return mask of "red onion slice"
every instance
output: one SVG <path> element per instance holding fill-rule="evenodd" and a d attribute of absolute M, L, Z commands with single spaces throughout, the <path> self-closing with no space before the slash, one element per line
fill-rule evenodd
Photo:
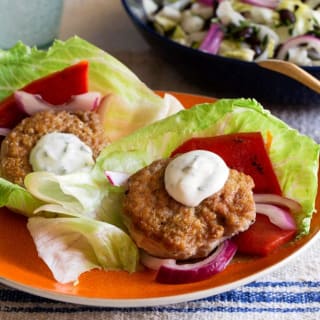
<path fill-rule="evenodd" d="M 112 171 L 105 171 L 105 175 L 111 185 L 116 186 L 125 186 L 129 177 L 129 175 L 128 174 L 124 172 Z"/>
<path fill-rule="evenodd" d="M 303 44 L 307 44 L 314 48 L 320 53 L 320 39 L 316 38 L 315 36 L 309 35 L 301 35 L 289 39 L 289 40 L 282 44 L 282 45 L 276 56 L 278 59 L 285 60 L 288 52 L 291 48 L 299 46 Z"/>
<path fill-rule="evenodd" d="M 30 115 L 34 114 L 38 112 L 47 110 L 51 109 L 49 104 L 44 101 L 41 97 L 40 95 L 32 94 L 22 91 L 16 91 L 14 94 L 15 100 L 20 109 L 27 114 Z"/>
<path fill-rule="evenodd" d="M 64 108 L 64 110 L 72 112 L 73 111 L 93 111 L 97 109 L 100 103 L 101 99 L 101 94 L 98 92 L 89 92 L 81 94 L 72 96 L 71 101 L 66 104 L 59 107 Z"/>
<path fill-rule="evenodd" d="M 274 194 L 254 194 L 254 200 L 256 204 L 262 203 L 263 204 L 272 204 L 288 208 L 293 213 L 297 213 L 301 212 L 302 208 L 302 206 L 296 201 L 292 199 L 278 195 Z"/>
<path fill-rule="evenodd" d="M 174 265 L 176 264 L 176 260 L 174 259 L 168 259 L 158 258 L 150 255 L 144 251 L 143 250 L 140 254 L 140 262 L 146 267 L 152 270 L 158 271 L 162 265 Z"/>
<path fill-rule="evenodd" d="M 217 54 L 220 47 L 221 42 L 223 38 L 223 33 L 218 23 L 213 23 L 210 28 L 205 38 L 199 48 L 201 51 L 206 52 L 212 54 Z"/>
<path fill-rule="evenodd" d="M 256 212 L 265 215 L 269 218 L 270 222 L 282 229 L 285 230 L 295 230 L 297 229 L 295 221 L 291 214 L 287 211 L 283 209 L 273 205 L 267 204 L 256 204 Z"/>
<path fill-rule="evenodd" d="M 43 100 L 40 95 L 32 94 L 22 91 L 15 91 L 14 96 L 18 106 L 28 115 L 32 115 L 38 112 L 43 111 L 56 109 L 68 111 L 72 112 L 75 111 L 91 111 L 95 110 L 98 106 L 101 100 L 101 94 L 97 92 L 90 92 L 73 96 L 69 102 L 62 105 L 54 105 L 50 104 Z"/>
<path fill-rule="evenodd" d="M 243 3 L 246 3 L 255 6 L 263 7 L 271 9 L 275 9 L 279 3 L 279 0 L 242 0 Z"/>
<path fill-rule="evenodd" d="M 6 128 L 0 128 L 0 136 L 6 136 L 10 131 L 10 129 Z"/>
<path fill-rule="evenodd" d="M 234 256 L 237 250 L 237 246 L 230 240 L 225 240 L 210 256 L 203 260 L 199 262 L 188 264 L 178 264 L 175 262 L 165 263 L 161 265 L 156 277 L 156 281 L 161 283 L 174 284 L 190 283 L 206 279 L 224 270 Z"/>

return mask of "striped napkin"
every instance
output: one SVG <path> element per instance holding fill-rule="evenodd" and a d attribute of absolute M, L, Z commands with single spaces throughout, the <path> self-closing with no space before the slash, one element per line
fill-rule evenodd
<path fill-rule="evenodd" d="M 39 297 L 0 285 L 0 320 L 7 320 L 43 319 L 50 320 L 104 320 L 108 319 L 115 320 L 125 319 L 140 320 L 148 319 L 161 320 L 167 319 L 210 320 L 216 319 L 223 320 L 301 320 L 320 320 L 320 257 L 319 252 L 320 236 L 306 248 L 284 266 L 270 274 L 251 283 L 227 292 L 199 300 L 169 305 L 153 307 L 127 308 L 100 308 L 54 301 Z"/>

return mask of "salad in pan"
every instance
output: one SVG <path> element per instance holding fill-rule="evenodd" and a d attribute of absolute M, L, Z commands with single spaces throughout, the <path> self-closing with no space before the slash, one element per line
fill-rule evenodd
<path fill-rule="evenodd" d="M 317 177 L 320 146 L 310 138 L 299 133 L 271 114 L 253 99 L 222 99 L 213 103 L 204 103 L 185 109 L 178 100 L 169 94 L 160 96 L 147 87 L 123 64 L 105 52 L 76 36 L 64 42 L 58 41 L 47 51 L 40 51 L 20 43 L 8 51 L 2 51 L 0 59 L 0 123 L 2 136 L 0 166 L 0 205 L 27 217 L 26 225 L 34 241 L 38 254 L 50 269 L 55 280 L 61 283 L 76 282 L 81 273 L 94 269 L 140 272 L 142 266 L 156 271 L 155 281 L 163 283 L 186 283 L 205 279 L 225 269 L 235 255 L 262 256 L 272 254 L 278 248 L 308 234 L 318 187 Z"/>
<path fill-rule="evenodd" d="M 308 66 L 314 66 L 319 65 L 320 57 L 320 41 L 319 37 L 320 17 L 320 2 L 316 0 L 268 0 L 264 1 L 258 0 L 142 0 L 143 8 L 152 27 L 161 34 L 183 45 L 189 46 L 211 54 L 248 61 L 258 61 L 273 58 L 289 61 L 299 65 Z"/>

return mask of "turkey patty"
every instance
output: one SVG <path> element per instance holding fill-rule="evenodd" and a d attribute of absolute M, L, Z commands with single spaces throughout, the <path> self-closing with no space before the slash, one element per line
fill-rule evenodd
<path fill-rule="evenodd" d="M 0 162 L 1 176 L 12 182 L 23 186 L 23 182 L 26 175 L 33 170 L 29 161 L 29 156 L 31 151 L 41 137 L 48 133 L 57 132 L 68 133 L 76 135 L 79 139 L 91 148 L 95 159 L 106 144 L 106 140 L 103 128 L 99 118 L 98 114 L 89 111 L 72 113 L 65 111 L 44 111 L 39 112 L 32 116 L 24 119 L 9 133 L 3 141 L 1 147 L 1 160 Z"/>
<path fill-rule="evenodd" d="M 247 229 L 255 221 L 255 205 L 252 190 L 254 183 L 251 177 L 235 170 L 231 169 L 227 180 L 224 186 L 220 191 L 205 199 L 197 207 L 188 207 L 176 201 L 167 193 L 164 183 L 164 172 L 171 159 L 165 159 L 156 161 L 136 173 L 129 178 L 127 191 L 125 195 L 123 204 L 124 220 L 132 237 L 138 246 L 150 254 L 159 257 L 176 259 L 180 260 L 205 257 L 223 240 Z"/>

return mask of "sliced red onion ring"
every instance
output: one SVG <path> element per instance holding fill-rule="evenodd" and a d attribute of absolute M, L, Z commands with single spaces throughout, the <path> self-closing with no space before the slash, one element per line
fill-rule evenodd
<path fill-rule="evenodd" d="M 320 52 L 320 39 L 314 36 L 310 35 L 301 35 L 289 39 L 289 40 L 282 44 L 282 45 L 280 49 L 277 54 L 276 58 L 283 60 L 285 60 L 288 52 L 291 48 L 299 46 L 303 44 L 307 44 L 314 48 L 319 52 Z"/>
<path fill-rule="evenodd" d="M 254 200 L 256 204 L 261 204 L 259 203 L 266 204 L 272 204 L 288 208 L 293 213 L 297 213 L 301 212 L 302 208 L 302 206 L 296 201 L 292 199 L 278 195 L 274 194 L 254 194 Z"/>
<path fill-rule="evenodd" d="M 297 229 L 295 221 L 291 214 L 288 211 L 276 206 L 268 204 L 256 204 L 256 212 L 265 215 L 269 218 L 270 222 L 282 229 L 285 230 L 295 230 Z"/>
<path fill-rule="evenodd" d="M 244 3 L 245 3 L 256 6 L 263 7 L 271 9 L 275 9 L 279 3 L 279 0 L 240 0 Z"/>
<path fill-rule="evenodd" d="M 64 107 L 66 111 L 93 111 L 97 109 L 100 103 L 101 99 L 101 94 L 98 92 L 88 92 L 81 94 L 72 96 L 71 100 L 65 105 L 61 106 L 63 109 Z"/>
<path fill-rule="evenodd" d="M 205 38 L 199 48 L 201 51 L 213 54 L 217 54 L 220 47 L 221 42 L 223 38 L 223 33 L 218 23 L 213 23 L 210 28 Z"/>
<path fill-rule="evenodd" d="M 10 131 L 10 129 L 6 128 L 0 128 L 0 136 L 6 136 Z"/>
<path fill-rule="evenodd" d="M 176 260 L 174 259 L 168 259 L 158 258 L 150 255 L 144 251 L 143 250 L 140 254 L 140 261 L 143 265 L 152 270 L 158 271 L 162 265 L 174 265 L 176 264 Z"/>
<path fill-rule="evenodd" d="M 129 175 L 128 174 L 124 172 L 112 171 L 105 171 L 105 175 L 111 185 L 116 186 L 125 186 L 129 177 Z"/>
<path fill-rule="evenodd" d="M 231 261 L 237 250 L 237 246 L 230 240 L 225 240 L 210 256 L 203 260 L 199 262 L 187 264 L 177 264 L 175 260 L 161 265 L 156 277 L 156 281 L 161 283 L 174 284 L 178 284 L 194 282 L 206 279 L 224 270 L 229 263 Z"/>
<path fill-rule="evenodd" d="M 54 105 L 50 104 L 43 100 L 40 95 L 31 94 L 23 91 L 16 91 L 14 94 L 15 99 L 19 107 L 28 115 L 32 115 L 38 112 L 43 111 L 55 109 L 63 110 L 72 112 L 75 111 L 91 111 L 95 110 L 98 106 L 100 102 L 101 98 L 101 94 L 97 92 L 90 92 L 73 96 L 69 102 L 62 105 Z"/>

